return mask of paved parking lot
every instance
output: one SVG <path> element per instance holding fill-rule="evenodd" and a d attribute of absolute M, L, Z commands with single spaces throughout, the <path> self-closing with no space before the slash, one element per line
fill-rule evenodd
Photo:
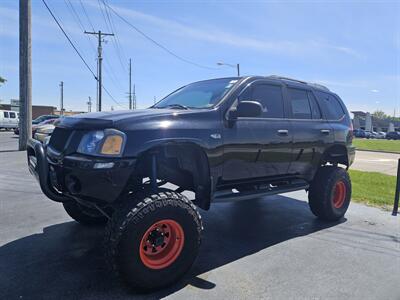
<path fill-rule="evenodd" d="M 209 212 L 202 212 L 205 228 L 199 257 L 189 273 L 183 280 L 171 288 L 152 294 L 140 295 L 116 284 L 110 279 L 102 259 L 102 228 L 85 228 L 72 221 L 63 210 L 62 206 L 45 198 L 34 179 L 27 171 L 24 152 L 0 152 L 0 299 L 130 299 L 167 297 L 179 299 L 233 299 L 254 298 L 287 299 L 400 299 L 400 217 L 393 217 L 387 212 L 357 204 L 352 204 L 345 219 L 340 222 L 327 224 L 316 220 L 308 209 L 305 192 L 296 192 L 238 203 L 214 204 Z"/>

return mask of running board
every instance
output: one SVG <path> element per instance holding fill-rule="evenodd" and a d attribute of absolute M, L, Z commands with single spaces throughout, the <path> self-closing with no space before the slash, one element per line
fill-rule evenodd
<path fill-rule="evenodd" d="M 231 190 L 226 190 L 216 191 L 212 199 L 212 202 L 226 202 L 246 200 L 258 198 L 266 196 L 284 193 L 300 190 L 308 189 L 310 184 L 304 183 L 292 183 L 294 184 L 289 184 L 282 186 L 272 186 L 268 188 L 260 189 L 252 191 L 238 192 L 234 192 Z"/>

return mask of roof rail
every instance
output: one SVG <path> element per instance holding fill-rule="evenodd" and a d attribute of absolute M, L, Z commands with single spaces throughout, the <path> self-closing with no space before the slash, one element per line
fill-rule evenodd
<path fill-rule="evenodd" d="M 326 86 L 316 83 L 307 83 L 308 85 L 318 88 L 322 89 L 326 91 L 330 91 L 329 88 L 326 87 Z"/>
<path fill-rule="evenodd" d="M 311 86 L 322 89 L 326 91 L 330 91 L 326 86 L 316 83 L 311 83 L 304 81 L 295 79 L 288 77 L 281 76 L 275 75 L 270 75 L 269 77 L 278 79 L 291 81 L 300 83 L 309 85 L 310 86 Z"/>
<path fill-rule="evenodd" d="M 274 75 L 272 75 L 268 76 L 273 78 L 285 80 L 292 81 L 300 83 L 307 84 L 307 82 L 291 78 L 282 76 Z"/>

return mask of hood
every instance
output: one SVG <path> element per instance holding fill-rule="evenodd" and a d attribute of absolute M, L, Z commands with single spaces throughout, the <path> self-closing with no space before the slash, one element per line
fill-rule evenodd
<path fill-rule="evenodd" d="M 193 110 L 162 109 L 139 109 L 137 110 L 131 110 L 117 111 L 88 113 L 76 115 L 70 117 L 66 117 L 56 126 L 80 129 L 98 129 L 112 127 L 118 127 L 118 124 L 129 122 L 134 122 L 163 117 L 168 115 L 174 116 L 184 114 L 196 113 L 197 111 Z"/>

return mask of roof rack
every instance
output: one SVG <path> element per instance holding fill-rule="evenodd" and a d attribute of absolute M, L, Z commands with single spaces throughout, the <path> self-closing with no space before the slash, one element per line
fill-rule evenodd
<path fill-rule="evenodd" d="M 285 80 L 305 84 L 328 91 L 330 91 L 326 86 L 316 83 L 311 83 L 304 81 L 295 79 L 288 77 L 281 76 L 275 75 L 270 75 L 269 77 L 277 79 Z"/>

